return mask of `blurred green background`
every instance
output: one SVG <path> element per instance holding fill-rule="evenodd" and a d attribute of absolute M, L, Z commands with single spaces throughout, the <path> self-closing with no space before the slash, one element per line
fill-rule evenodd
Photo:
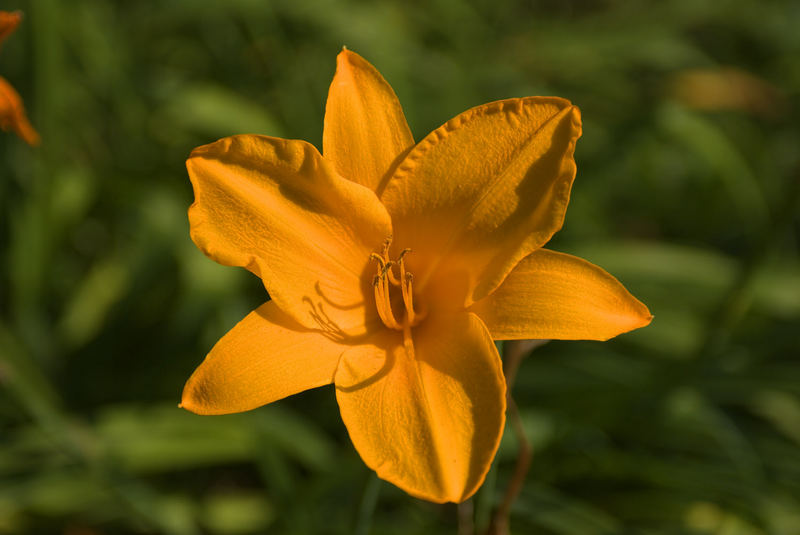
<path fill-rule="evenodd" d="M 0 73 L 21 92 L 43 144 L 32 149 L 11 134 L 0 135 L 0 534 L 412 534 L 457 533 L 458 508 L 421 502 L 376 479 L 355 454 L 339 417 L 332 388 L 317 389 L 246 414 L 201 418 L 176 408 L 182 385 L 216 340 L 266 297 L 259 280 L 243 270 L 222 267 L 205 258 L 190 241 L 186 211 L 193 197 L 183 162 L 192 148 L 231 134 L 252 132 L 308 140 L 320 146 L 325 97 L 342 44 L 369 59 L 394 86 L 417 140 L 455 114 L 486 101 L 525 95 L 563 95 L 581 108 L 585 130 L 577 148 L 578 174 L 566 223 L 549 247 L 585 257 L 616 276 L 656 314 L 652 326 L 606 343 L 551 342 L 524 360 L 514 390 L 535 454 L 529 477 L 510 519 L 516 534 L 800 534 L 800 126 L 800 3 L 792 0 L 575 0 L 511 1 L 493 0 L 290 0 L 176 1 L 23 0 L 3 2 L 2 10 L 23 9 L 27 18 L 0 52 Z M 472 504 L 479 528 L 504 489 L 515 460 L 516 443 L 508 432 L 490 477 Z"/>

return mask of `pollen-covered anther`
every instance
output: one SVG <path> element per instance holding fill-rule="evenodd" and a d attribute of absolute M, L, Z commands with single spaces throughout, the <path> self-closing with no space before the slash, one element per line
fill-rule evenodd
<path fill-rule="evenodd" d="M 370 259 L 375 260 L 379 263 L 379 274 L 378 272 L 379 276 L 381 271 L 385 268 L 386 262 L 382 256 L 377 254 L 378 253 L 370 253 Z"/>

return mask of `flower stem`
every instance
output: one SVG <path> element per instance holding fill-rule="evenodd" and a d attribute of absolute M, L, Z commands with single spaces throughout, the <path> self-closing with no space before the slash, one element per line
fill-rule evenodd
<path fill-rule="evenodd" d="M 475 535 L 474 510 L 475 510 L 474 501 L 471 499 L 457 505 L 458 519 L 458 528 L 457 535 Z"/>
<path fill-rule="evenodd" d="M 518 408 L 512 396 L 512 390 L 519 367 L 524 357 L 536 348 L 544 344 L 548 340 L 530 340 L 526 341 L 508 341 L 504 343 L 503 364 L 507 387 L 507 415 L 518 443 L 518 454 L 513 474 L 509 482 L 502 500 L 495 510 L 486 535 L 508 535 L 510 509 L 523 487 L 525 479 L 529 470 L 532 457 L 532 447 L 525 434 Z"/>
<path fill-rule="evenodd" d="M 508 520 L 511 507 L 521 491 L 530 466 L 532 455 L 532 448 L 525 434 L 517 406 L 509 393 L 508 406 L 508 416 L 519 444 L 519 449 L 514 471 L 505 493 L 503 500 L 495 510 L 487 535 L 508 535 Z"/>

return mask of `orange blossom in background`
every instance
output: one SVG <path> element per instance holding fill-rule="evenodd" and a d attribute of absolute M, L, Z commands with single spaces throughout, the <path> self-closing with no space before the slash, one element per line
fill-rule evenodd
<path fill-rule="evenodd" d="M 21 97 L 16 91 L 4 78 L 0 77 L 0 128 L 6 131 L 13 130 L 18 136 L 31 145 L 37 145 L 39 141 L 39 136 L 27 119 Z M 22 19 L 22 14 L 18 12 L 12 12 L 0 11 L 0 45 L 16 28 Z"/>

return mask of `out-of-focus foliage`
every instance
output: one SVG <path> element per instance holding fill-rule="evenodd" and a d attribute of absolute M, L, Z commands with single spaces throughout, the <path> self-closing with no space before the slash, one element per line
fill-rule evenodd
<path fill-rule="evenodd" d="M 577 149 L 578 173 L 565 226 L 552 248 L 581 255 L 613 273 L 656 314 L 652 326 L 607 343 L 553 342 L 538 349 L 523 363 L 513 390 L 535 453 L 529 478 L 511 514 L 512 532 L 585 535 L 614 533 L 791 534 L 800 532 L 800 208 L 800 4 L 792 0 L 668 1 L 341 0 L 185 1 L 20 0 L 1 7 L 25 10 L 26 20 L 0 53 L 0 73 L 18 88 L 43 139 L 34 150 L 10 135 L 0 136 L 0 533 L 55 534 L 456 533 L 456 507 L 422 503 L 373 478 L 347 440 L 330 387 L 311 391 L 247 414 L 201 418 L 175 408 L 183 383 L 216 340 L 266 296 L 257 279 L 242 270 L 220 267 L 204 257 L 189 240 L 186 211 L 193 195 L 182 163 L 192 148 L 227 135 L 247 132 L 321 141 L 323 107 L 337 52 L 345 44 L 375 64 L 396 89 L 417 139 L 463 109 L 491 100 L 524 95 L 560 95 L 582 109 L 585 133 Z M 508 432 L 492 473 L 473 505 L 479 526 L 504 489 L 515 460 L 516 442 Z"/>

